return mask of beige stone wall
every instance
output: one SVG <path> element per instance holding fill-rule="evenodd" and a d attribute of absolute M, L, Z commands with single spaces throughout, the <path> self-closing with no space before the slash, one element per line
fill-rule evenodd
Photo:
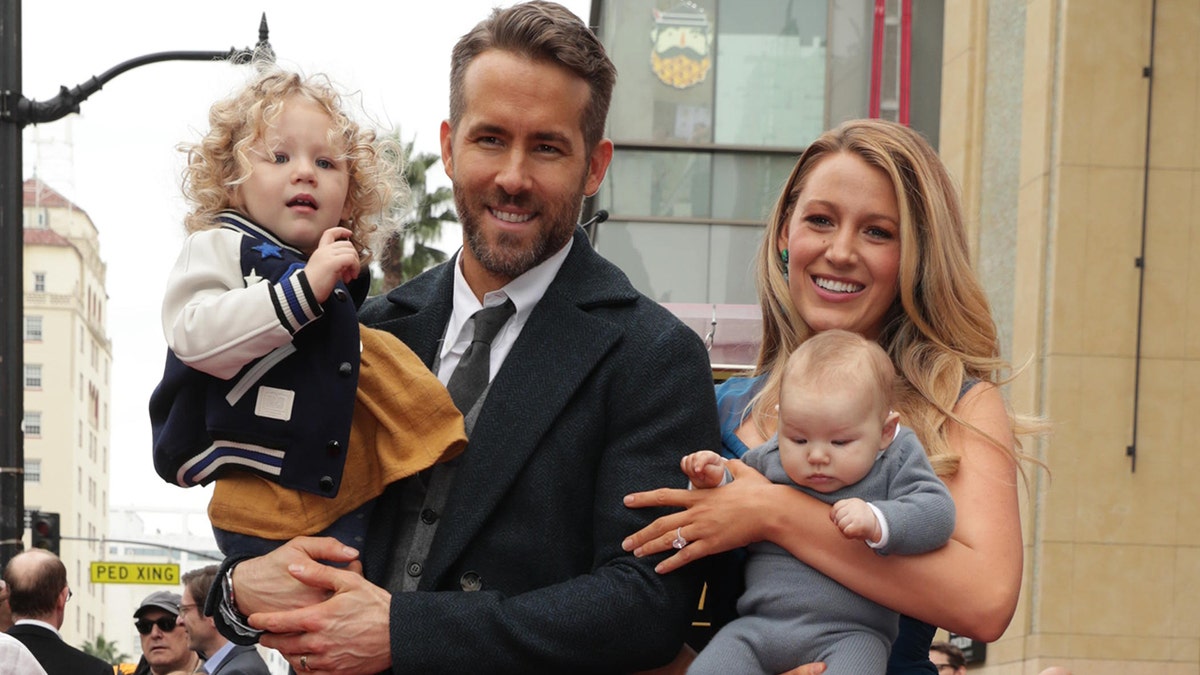
<path fill-rule="evenodd" d="M 1012 299 L 1010 352 L 1015 361 L 1033 360 L 1008 392 L 1016 409 L 1046 413 L 1054 422 L 1054 436 L 1031 449 L 1051 467 L 1052 478 L 1035 471 L 1025 509 L 1026 577 L 1021 604 L 1006 637 L 989 647 L 987 663 L 971 673 L 1034 675 L 1049 665 L 1065 665 L 1077 675 L 1132 673 L 1200 674 L 1200 421 L 1200 1 L 1173 0 L 1027 0 L 1024 13 L 1020 150 Z M 983 132 L 986 112 L 968 95 L 995 78 L 1015 75 L 981 68 L 988 51 L 1001 48 L 987 29 L 988 2 L 947 1 L 942 153 L 962 183 L 968 210 L 987 201 L 978 178 L 990 169 Z M 1153 81 L 1142 76 L 1153 52 Z M 1136 472 L 1125 450 L 1136 444 Z M 1147 106 L 1151 109 L 1147 173 Z M 1144 284 L 1135 260 L 1144 255 Z M 1139 296 L 1141 300 L 1141 349 L 1139 358 Z"/>

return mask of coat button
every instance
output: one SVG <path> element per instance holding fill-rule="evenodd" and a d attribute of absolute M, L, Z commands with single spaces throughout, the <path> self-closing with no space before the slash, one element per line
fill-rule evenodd
<path fill-rule="evenodd" d="M 348 298 L 348 295 L 346 291 L 340 288 L 336 288 L 333 292 L 335 299 L 341 302 L 345 302 Z"/>
<path fill-rule="evenodd" d="M 482 587 L 482 580 L 478 573 L 469 570 L 460 577 L 460 586 L 463 591 L 479 591 Z"/>
<path fill-rule="evenodd" d="M 348 362 L 344 362 L 339 365 L 338 369 L 338 373 L 340 376 L 345 378 L 353 375 L 353 365 Z"/>
<path fill-rule="evenodd" d="M 341 454 L 341 446 L 339 441 L 335 440 L 330 440 L 327 444 L 327 454 L 330 456 L 336 456 Z"/>
<path fill-rule="evenodd" d="M 423 570 L 422 565 L 417 562 L 410 562 L 407 567 L 407 574 L 412 577 L 418 577 L 422 574 Z"/>
<path fill-rule="evenodd" d="M 334 491 L 334 480 L 329 476 L 324 476 L 319 479 L 319 488 L 324 492 L 328 493 Z"/>
<path fill-rule="evenodd" d="M 428 524 L 433 524 L 439 519 L 439 515 L 434 509 L 426 509 L 422 510 L 420 517 L 423 523 Z"/>

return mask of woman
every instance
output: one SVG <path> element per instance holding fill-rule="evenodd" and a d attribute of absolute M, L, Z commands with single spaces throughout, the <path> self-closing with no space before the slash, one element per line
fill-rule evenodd
<path fill-rule="evenodd" d="M 844 539 L 829 518 L 827 506 L 785 486 L 778 486 L 736 461 L 729 466 L 736 480 L 721 489 L 692 491 L 664 489 L 627 496 L 628 507 L 674 506 L 686 509 L 660 518 L 624 542 L 637 556 L 656 554 L 687 543 L 656 568 L 664 574 L 705 556 L 768 540 L 856 592 L 904 614 L 888 673 L 936 673 L 927 657 L 935 626 L 986 641 L 998 639 L 1011 620 L 1018 597 L 1022 568 L 1022 545 L 1017 492 L 1017 435 L 1036 428 L 1027 420 L 1009 413 L 998 387 L 1004 367 L 986 298 L 971 268 L 958 197 L 943 164 L 925 140 L 907 127 L 879 120 L 850 121 L 824 134 L 804 151 L 773 211 L 758 259 L 758 285 L 763 317 L 763 336 L 754 377 L 730 379 L 717 390 L 726 455 L 736 458 L 774 434 L 777 384 L 785 358 L 812 333 L 834 328 L 849 329 L 879 342 L 889 354 L 906 385 L 899 411 L 904 424 L 914 429 L 955 500 L 958 521 L 948 546 L 921 556 L 880 557 L 859 542 Z"/>

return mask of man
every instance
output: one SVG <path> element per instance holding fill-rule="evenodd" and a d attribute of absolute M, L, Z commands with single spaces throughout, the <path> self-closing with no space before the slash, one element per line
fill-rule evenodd
<path fill-rule="evenodd" d="M 967 672 L 965 657 L 960 648 L 948 642 L 934 642 L 930 647 L 929 657 L 940 675 L 963 675 Z"/>
<path fill-rule="evenodd" d="M 64 642 L 58 632 L 64 622 L 66 605 L 72 594 L 68 586 L 66 568 L 56 554 L 42 549 L 33 549 L 18 554 L 11 559 L 5 568 L 3 576 L 9 591 L 8 601 L 15 624 L 7 631 L 30 651 L 48 675 L 112 675 L 112 666 Z"/>
<path fill-rule="evenodd" d="M 139 634 L 142 651 L 142 660 L 135 671 L 135 675 L 166 675 L 175 671 L 190 673 L 198 672 L 201 661 L 199 655 L 189 647 L 186 631 L 179 629 L 178 620 L 180 612 L 180 595 L 169 591 L 156 591 L 145 597 L 134 614 L 135 626 Z"/>
<path fill-rule="evenodd" d="M 224 638 L 215 628 L 213 619 L 203 615 L 203 601 L 207 596 L 218 571 L 217 564 L 189 571 L 182 576 L 183 589 L 179 610 L 178 620 L 186 632 L 189 647 L 205 659 L 203 671 L 209 675 L 271 675 L 268 667 L 254 646 L 235 645 Z"/>
<path fill-rule="evenodd" d="M 6 632 L 13 624 L 11 609 L 8 602 L 9 592 L 6 582 L 0 579 L 0 632 Z"/>
<path fill-rule="evenodd" d="M 621 550 L 622 539 L 662 514 L 624 508 L 624 494 L 684 482 L 678 464 L 685 453 L 719 444 L 709 363 L 698 336 L 658 305 L 636 292 L 621 271 L 595 253 L 577 224 L 584 196 L 596 193 L 611 161 L 613 144 L 601 136 L 616 72 L 596 37 L 568 9 L 538 0 L 497 11 L 459 41 L 452 58 L 450 117 L 441 127 L 442 155 L 464 231 L 464 247 L 455 258 L 364 307 L 363 322 L 396 334 L 438 374 L 465 415 L 469 444 L 462 457 L 390 487 L 376 507 L 362 563 L 372 586 L 349 571 L 313 564 L 312 560 L 346 561 L 354 554 L 329 539 L 297 539 L 267 556 L 236 564 L 212 594 L 222 605 L 217 625 L 246 623 L 236 612 L 281 608 L 280 597 L 295 607 L 325 601 L 296 611 L 256 615 L 251 624 L 272 631 L 261 642 L 280 650 L 299 673 L 352 662 L 358 666 L 339 672 L 372 673 L 394 667 L 405 672 L 625 672 L 662 665 L 678 653 L 699 593 L 697 571 L 659 576 L 653 559 L 638 559 Z M 458 374 L 475 371 L 479 353 L 489 356 L 478 396 L 456 385 Z M 491 315 L 507 301 L 514 305 L 512 317 Z M 486 325 L 496 333 L 482 338 L 471 346 Z M 293 575 L 309 588 L 291 588 Z"/>

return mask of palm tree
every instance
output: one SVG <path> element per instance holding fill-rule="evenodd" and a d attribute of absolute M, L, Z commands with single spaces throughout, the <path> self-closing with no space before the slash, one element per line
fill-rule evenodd
<path fill-rule="evenodd" d="M 88 654 L 96 657 L 108 663 L 113 664 L 119 663 L 127 661 L 131 658 L 128 654 L 118 651 L 119 648 L 115 642 L 107 640 L 103 635 L 97 635 L 94 643 L 86 641 L 82 644 L 82 651 Z"/>
<path fill-rule="evenodd" d="M 445 186 L 428 191 L 427 172 L 442 159 L 439 154 L 423 152 L 413 155 L 415 141 L 401 142 L 397 131 L 393 137 L 401 149 L 403 160 L 403 175 L 411 191 L 411 202 L 403 213 L 396 219 L 401 225 L 389 235 L 378 258 L 383 277 L 382 283 L 373 283 L 371 294 L 384 293 L 433 266 L 445 261 L 449 255 L 432 245 L 440 235 L 443 222 L 458 222 L 453 207 L 453 191 Z"/>

